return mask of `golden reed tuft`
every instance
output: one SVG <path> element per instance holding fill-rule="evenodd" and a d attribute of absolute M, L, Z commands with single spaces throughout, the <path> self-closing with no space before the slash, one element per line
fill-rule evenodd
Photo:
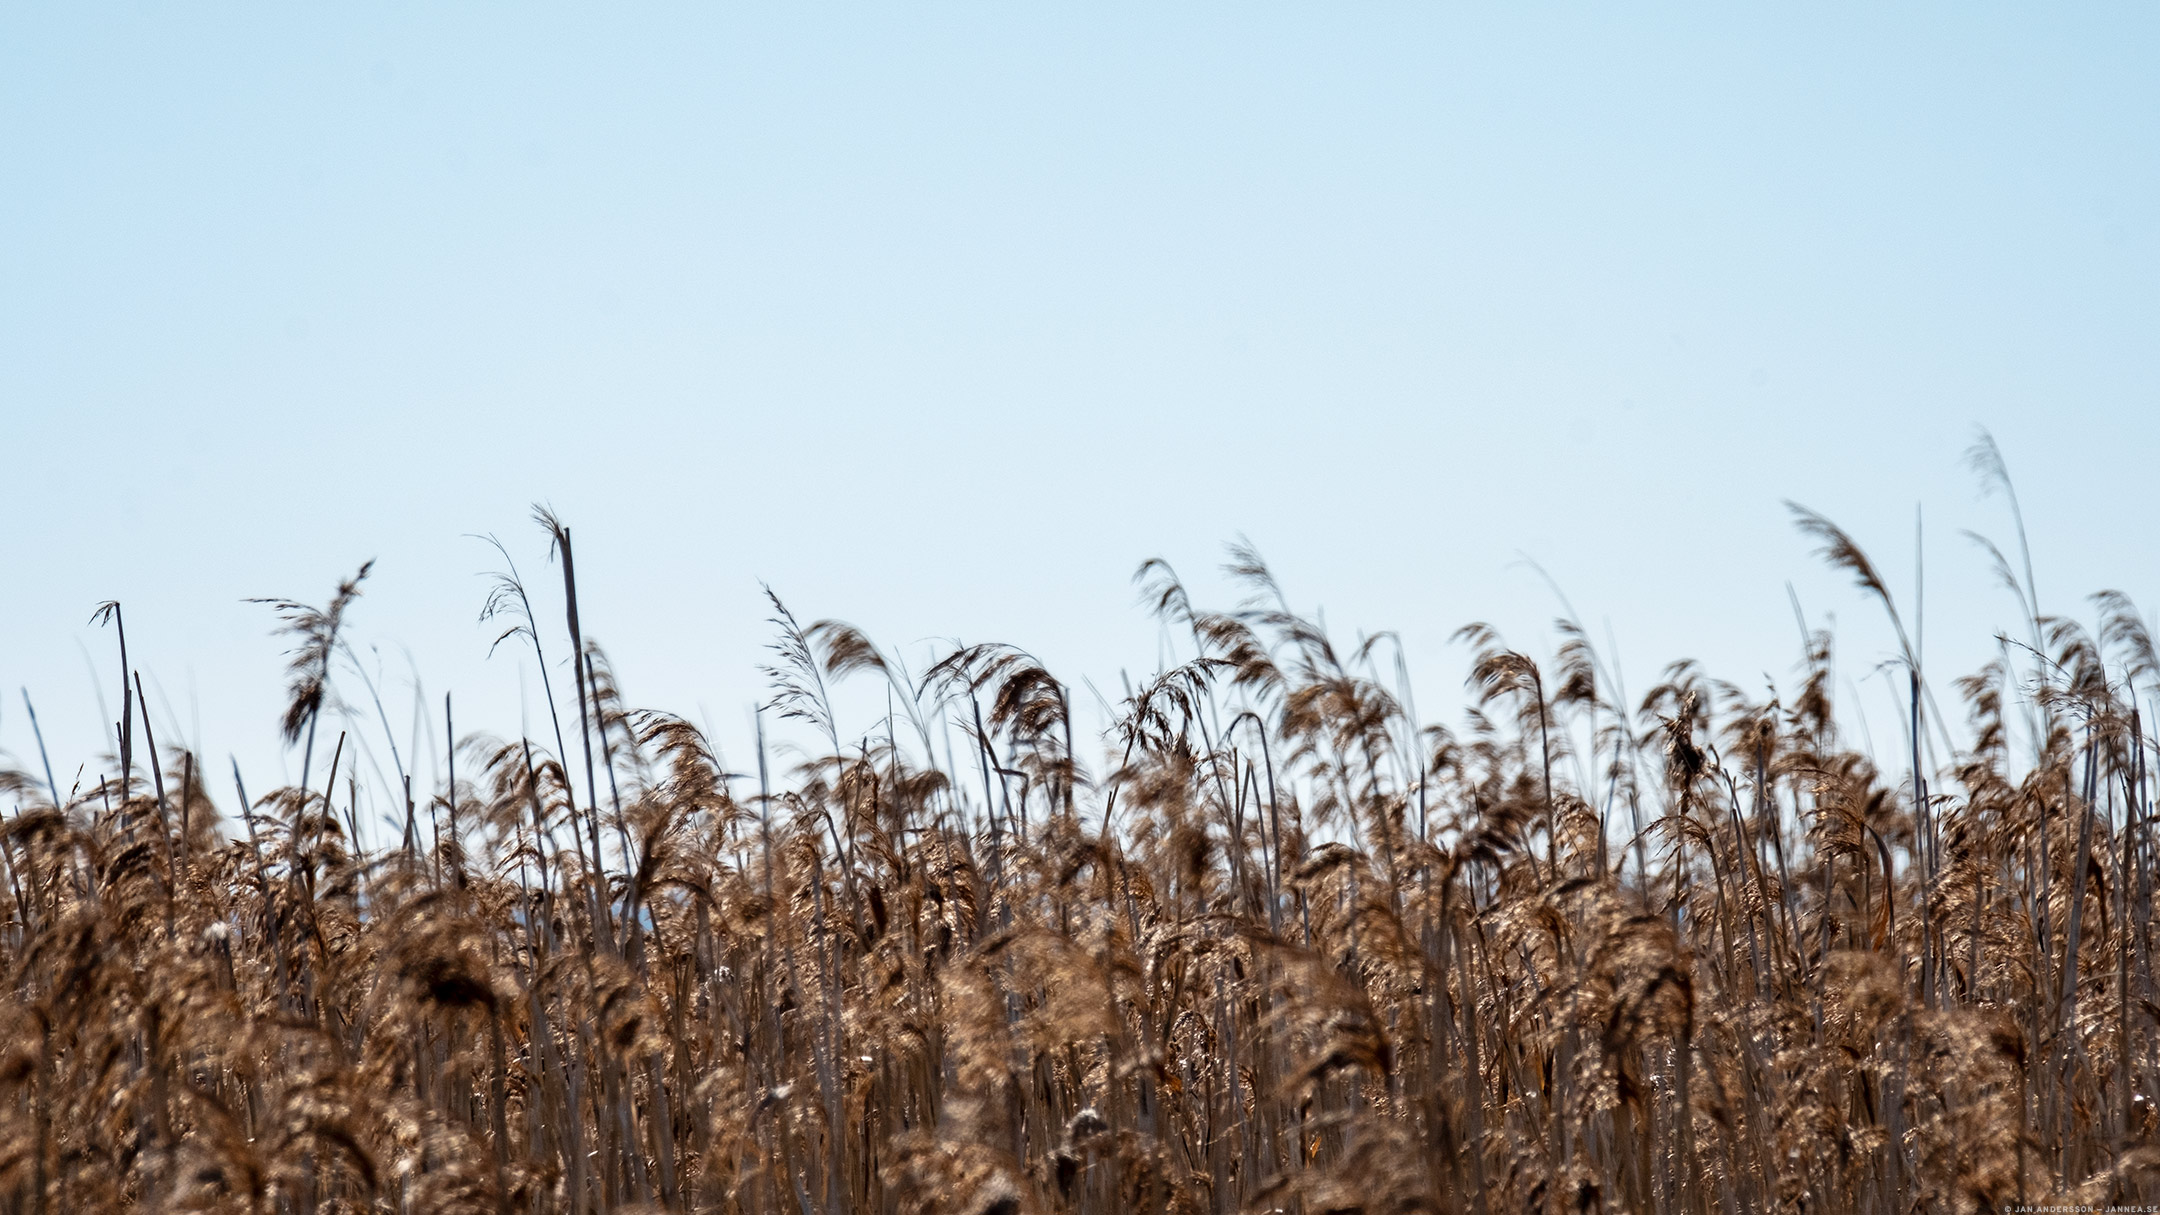
<path fill-rule="evenodd" d="M 570 608 L 567 631 L 541 622 L 509 557 L 486 611 L 573 688 L 545 738 L 452 737 L 453 779 L 429 792 L 389 744 L 401 788 L 363 787 L 353 745 L 321 732 L 365 566 L 322 608 L 274 602 L 298 642 L 283 734 L 328 776 L 216 809 L 201 763 L 123 722 L 94 787 L 7 771 L 0 893 L 0 1210 L 26 1212 L 923 1212 L 1469 1212 L 1989 1212 L 2036 1204 L 2145 1204 L 2160 1199 L 2154 1104 L 2160 1047 L 2150 916 L 2155 861 L 2145 719 L 2160 663 L 2130 602 L 2101 595 L 2097 629 L 2041 614 L 2029 580 L 1996 560 L 2030 617 L 1988 668 L 1953 685 L 1970 713 L 1970 748 L 1957 751 L 1909 646 L 1911 756 L 1879 765 L 1846 740 L 1833 705 L 1829 637 L 1810 635 L 1790 700 L 1756 700 L 1684 663 L 1630 705 L 1575 622 L 1547 663 L 1472 625 L 1469 728 L 1421 727 L 1384 638 L 1345 651 L 1289 606 L 1255 553 L 1233 552 L 1246 607 L 1201 612 L 1163 562 L 1142 567 L 1146 599 L 1192 657 L 1129 691 L 1098 772 L 1077 755 L 1068 686 L 1015 647 L 962 647 L 917 678 L 852 627 L 775 612 L 774 708 L 818 742 L 792 773 L 730 774 L 689 720 L 624 706 L 602 652 L 578 627 L 570 529 L 542 514 Z M 1864 551 L 1826 518 L 1800 511 L 1800 527 L 1906 627 Z M 831 689 L 844 679 L 883 680 L 893 709 L 879 721 L 842 722 Z M 362 795 L 403 824 L 383 848 L 359 845 Z M 567 635 L 569 664 L 549 666 L 542 639 Z M 2007 491 L 1991 444 L 1975 465 Z"/>

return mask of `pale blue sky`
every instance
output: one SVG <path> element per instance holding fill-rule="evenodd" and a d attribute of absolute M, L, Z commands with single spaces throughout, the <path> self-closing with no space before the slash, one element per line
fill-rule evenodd
<path fill-rule="evenodd" d="M 1618 640 L 1635 690 L 1681 654 L 1741 682 L 1788 674 L 1797 649 L 1784 583 L 1843 622 L 1847 670 L 1861 674 L 1888 649 L 1872 610 L 1810 558 L 1778 503 L 1798 497 L 1849 526 L 1909 588 L 1915 502 L 1927 506 L 1930 656 L 1962 670 L 2011 611 L 1957 528 L 2008 529 L 1958 463 L 1977 423 L 1998 435 L 2027 502 L 2046 607 L 2071 612 L 2102 586 L 2160 604 L 2150 539 L 2160 301 L 2160 20 L 2145 6 L 1497 6 L 629 6 L 107 7 L 49 4 L 0 15 L 0 750 L 32 755 L 17 685 L 36 695 L 63 784 L 98 741 L 97 711 L 79 640 L 112 681 L 109 640 L 83 624 L 98 600 L 126 601 L 135 656 L 181 733 L 276 780 L 281 654 L 252 595 L 319 597 L 365 557 L 380 559 L 352 637 L 413 653 L 433 696 L 455 689 L 464 726 L 516 730 L 519 668 L 474 621 L 492 555 L 466 533 L 500 532 L 537 576 L 547 570 L 526 504 L 548 499 L 577 529 L 587 628 L 612 649 L 633 700 L 696 712 L 738 737 L 767 634 L 757 584 L 768 580 L 804 618 L 843 616 L 902 648 L 938 636 L 1017 641 L 1107 692 L 1158 654 L 1126 579 L 1142 557 L 1167 556 L 1218 602 L 1220 544 L 1244 532 L 1336 630 L 1399 628 L 1433 717 L 1442 715 L 1465 670 L 1448 634 L 1481 617 L 1541 653 L 1553 601 L 1516 555 L 1537 557 Z"/>

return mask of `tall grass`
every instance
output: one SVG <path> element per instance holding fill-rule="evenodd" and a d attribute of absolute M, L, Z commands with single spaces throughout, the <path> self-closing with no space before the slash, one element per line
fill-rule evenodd
<path fill-rule="evenodd" d="M 0 898 L 0 1202 L 9 1212 L 599 1212 L 1495 1212 L 1988 1211 L 2041 1202 L 2148 1203 L 2160 1197 L 2147 711 L 2160 659 L 2127 599 L 2097 596 L 2095 625 L 2043 614 L 2030 574 L 1995 556 L 2029 616 L 1982 671 L 1937 684 L 1907 643 L 1904 771 L 1866 759 L 1834 707 L 1830 636 L 1811 633 L 1788 691 L 1759 700 L 1682 662 L 1631 702 L 1576 622 L 1541 660 L 1480 625 L 1465 630 L 1476 709 L 1460 733 L 1420 722 L 1388 638 L 1345 648 L 1289 605 L 1256 555 L 1236 549 L 1230 571 L 1251 596 L 1233 611 L 1201 609 L 1162 562 L 1141 568 L 1142 594 L 1192 656 L 1128 692 L 1098 764 L 1083 763 L 1067 684 L 1016 647 L 958 648 L 918 676 L 846 624 L 800 624 L 776 596 L 770 710 L 817 744 L 792 770 L 730 774 L 689 719 L 623 704 L 604 655 L 579 626 L 569 528 L 542 516 L 569 610 L 562 629 L 540 619 L 509 557 L 487 612 L 574 691 L 544 738 L 456 735 L 441 788 L 397 770 L 401 833 L 363 851 L 355 744 L 316 737 L 365 568 L 323 607 L 276 602 L 297 643 L 285 738 L 304 749 L 302 785 L 220 802 L 198 757 L 156 744 L 131 680 L 103 775 L 62 795 L 48 762 L 7 776 Z M 1845 531 L 1803 510 L 1800 525 L 1905 628 L 1895 596 Z M 883 681 L 889 713 L 848 722 L 833 695 L 843 681 Z M 1954 746 L 1937 693 L 1967 718 Z M 1991 446 L 1981 471 L 2007 490 Z"/>

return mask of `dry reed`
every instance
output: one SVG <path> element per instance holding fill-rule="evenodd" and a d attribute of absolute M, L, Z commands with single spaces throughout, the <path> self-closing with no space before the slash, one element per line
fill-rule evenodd
<path fill-rule="evenodd" d="M 1465 631 L 1478 707 L 1461 735 L 1418 722 L 1384 639 L 1344 650 L 1289 605 L 1249 549 L 1233 554 L 1247 606 L 1203 612 L 1161 562 L 1140 571 L 1146 600 L 1193 654 L 1118 705 L 1107 762 L 1091 773 L 1077 754 L 1067 686 L 1019 649 L 960 648 L 917 677 L 844 624 L 800 625 L 776 597 L 775 714 L 805 722 L 818 747 L 790 774 L 731 775 L 688 720 L 628 707 L 577 618 L 569 529 L 543 515 L 569 606 L 566 630 L 545 625 L 512 567 L 487 604 L 515 645 L 565 635 L 577 712 L 543 739 L 454 738 L 451 784 L 387 789 L 404 829 L 389 848 L 361 850 L 358 762 L 341 736 L 324 780 L 217 807 L 197 756 L 157 749 L 133 686 L 103 776 L 62 796 L 50 770 L 6 773 L 0 902 L 0 1205 L 10 1212 L 967 1212 L 1816 1212 L 1997 1211 L 2028 1203 L 2149 1203 L 2160 1197 L 2147 711 L 2160 660 L 2128 600 L 2102 595 L 2095 626 L 2042 614 L 2030 576 L 1995 558 L 2029 617 L 1990 667 L 1958 682 L 1971 744 L 1955 751 L 1912 645 L 1905 770 L 1877 768 L 1838 725 L 1827 635 L 1812 634 L 1790 699 L 1757 701 L 1683 663 L 1629 704 L 1576 624 L 1542 664 L 1480 625 Z M 324 608 L 276 602 L 298 641 L 285 734 L 311 761 L 361 570 Z M 1828 520 L 1802 511 L 1801 527 L 1906 626 L 1865 552 Z M 842 722 L 830 694 L 845 679 L 886 681 L 892 710 L 880 721 Z M 2003 491 L 2000 456 L 1983 444 L 1977 466 Z"/>

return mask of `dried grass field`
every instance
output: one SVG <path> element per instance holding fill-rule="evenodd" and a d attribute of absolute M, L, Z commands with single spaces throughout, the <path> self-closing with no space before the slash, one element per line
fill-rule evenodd
<path fill-rule="evenodd" d="M 1140 593 L 1192 657 L 1129 690 L 1103 743 L 1073 721 L 1071 686 L 1016 647 L 976 645 L 915 671 L 844 623 L 799 623 L 777 599 L 766 721 L 818 746 L 730 774 L 690 719 L 623 703 L 603 652 L 580 632 L 569 532 L 543 512 L 549 564 L 502 577 L 485 611 L 553 684 L 531 737 L 454 732 L 450 779 L 397 766 L 403 788 L 362 790 L 351 737 L 377 715 L 341 658 L 367 570 L 318 605 L 274 603 L 293 653 L 286 733 L 305 774 L 293 788 L 241 790 L 223 764 L 159 743 L 131 679 L 111 755 L 61 761 L 27 756 L 0 778 L 0 1206 L 11 1212 L 958 1212 L 1641 1212 L 1963 1212 L 2160 1200 L 2153 1100 L 2160 1065 L 2150 912 L 2156 864 L 2147 741 L 2160 660 L 2134 606 L 2110 594 L 2044 614 L 2016 541 L 1996 561 L 2026 610 L 1985 668 L 1950 678 L 1905 649 L 1903 753 L 1869 759 L 1838 697 L 1828 633 L 1763 665 L 1798 672 L 1771 700 L 1682 662 L 1631 699 L 1575 621 L 1555 653 L 1522 654 L 1484 626 L 1464 629 L 1473 712 L 1458 730 L 1420 723 L 1388 642 L 1344 646 L 1287 604 L 1255 554 L 1233 553 L 1242 605 L 1194 604 L 1167 565 L 1141 567 Z M 1799 526 L 1899 627 L 1912 623 L 1863 550 L 1827 519 L 1797 510 Z M 881 689 L 878 720 L 835 715 L 841 683 Z M 403 832 L 361 831 L 362 797 L 402 805 Z M 102 614 L 116 651 L 128 620 L 117 604 Z M 1986 443 L 1980 474 L 2010 488 Z"/>

